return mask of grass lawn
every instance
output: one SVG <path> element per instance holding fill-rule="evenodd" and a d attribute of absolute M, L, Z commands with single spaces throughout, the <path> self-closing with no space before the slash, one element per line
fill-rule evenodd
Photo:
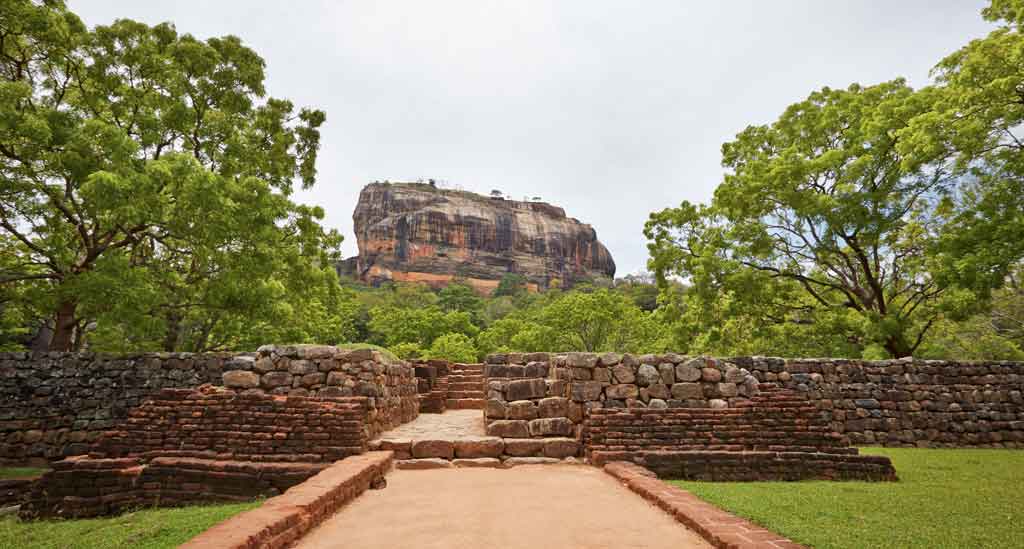
<path fill-rule="evenodd" d="M 48 469 L 43 468 L 21 467 L 0 467 L 0 480 L 11 479 L 29 478 L 39 476 L 46 472 Z"/>
<path fill-rule="evenodd" d="M 862 453 L 890 456 L 901 480 L 895 483 L 839 482 L 808 481 L 804 482 L 723 483 L 680 481 L 668 481 L 702 498 L 802 543 L 818 548 L 870 548 L 887 547 L 952 548 L 995 548 L 1024 547 L 1024 450 L 968 450 L 865 448 Z"/>
<path fill-rule="evenodd" d="M 0 517 L 0 548 L 28 547 L 43 549 L 103 549 L 126 548 L 160 549 L 176 547 L 213 525 L 236 514 L 259 506 L 263 502 L 257 501 L 248 503 L 196 506 L 176 508 L 147 509 L 108 518 L 66 520 L 20 521 L 14 517 Z"/>

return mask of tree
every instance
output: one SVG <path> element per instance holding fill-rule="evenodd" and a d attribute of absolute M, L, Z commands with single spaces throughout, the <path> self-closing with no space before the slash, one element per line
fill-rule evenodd
<path fill-rule="evenodd" d="M 493 297 L 498 297 L 507 296 L 514 297 L 522 294 L 527 291 L 527 280 L 525 276 L 517 273 L 506 273 L 501 279 L 492 294 Z"/>
<path fill-rule="evenodd" d="M 471 363 L 476 360 L 477 352 L 472 339 L 467 335 L 460 333 L 452 333 L 439 336 L 431 345 L 424 357 L 432 359 L 443 359 L 451 362 L 464 363 Z"/>
<path fill-rule="evenodd" d="M 249 310 L 268 295 L 272 277 L 288 287 L 298 286 L 282 264 L 300 265 L 301 277 L 312 276 L 332 259 L 341 237 L 318 226 L 323 210 L 295 205 L 289 198 L 296 178 L 307 188 L 313 184 L 323 111 L 298 110 L 285 100 L 265 98 L 263 60 L 233 36 L 200 41 L 166 23 L 152 27 L 126 19 L 90 30 L 59 1 L 11 0 L 0 8 L 0 231 L 17 242 L 15 264 L 5 265 L 0 284 L 35 284 L 33 306 L 53 318 L 52 350 L 67 350 L 83 345 L 85 328 L 99 317 L 140 319 L 147 332 L 165 330 L 165 349 L 181 343 L 180 321 L 198 311 L 229 314 Z"/>
<path fill-rule="evenodd" d="M 555 337 L 550 328 L 535 321 L 522 318 L 505 317 L 496 321 L 487 328 L 479 333 L 476 339 L 476 345 L 481 359 L 490 353 L 507 352 L 538 352 L 556 350 L 562 350 L 555 346 Z"/>
<path fill-rule="evenodd" d="M 495 322 L 477 336 L 477 348 L 484 354 L 503 350 L 523 352 L 546 351 L 587 351 L 652 352 L 663 350 L 667 340 L 661 338 L 661 327 L 654 316 L 639 309 L 629 297 L 608 289 L 581 288 L 570 292 L 553 294 L 546 300 L 538 301 Z"/>
<path fill-rule="evenodd" d="M 378 306 L 371 310 L 369 326 L 371 342 L 390 348 L 405 343 L 415 343 L 421 348 L 429 348 L 435 339 L 443 334 L 460 333 L 472 337 L 480 331 L 473 325 L 469 314 L 462 312 L 444 312 L 436 306 L 415 309 L 399 308 L 389 308 Z"/>
<path fill-rule="evenodd" d="M 937 84 L 934 91 L 936 101 L 932 110 L 911 120 L 900 136 L 898 147 L 907 165 L 933 162 L 936 157 L 955 156 L 957 171 L 969 182 L 960 193 L 951 197 L 957 207 L 947 214 L 947 228 L 932 251 L 948 283 L 969 287 L 982 294 L 1002 284 L 1009 269 L 1024 253 L 1024 139 L 1021 133 L 1024 122 L 1024 4 L 1021 0 L 995 0 L 982 12 L 985 19 L 1000 25 L 984 38 L 972 41 L 941 61 L 933 71 Z"/>
<path fill-rule="evenodd" d="M 993 293 L 991 309 L 959 322 L 944 319 L 926 341 L 921 354 L 923 358 L 960 359 L 1019 360 L 1024 359 L 1024 266 L 1019 265 L 1007 278 L 1007 285 Z"/>
<path fill-rule="evenodd" d="M 618 291 L 627 295 L 633 300 L 635 304 L 643 310 L 649 312 L 654 311 L 658 306 L 658 301 L 659 289 L 654 276 L 649 273 L 643 273 L 627 275 L 614 281 L 614 288 Z"/>
<path fill-rule="evenodd" d="M 673 276 L 683 277 L 693 285 L 693 298 L 707 308 L 718 299 L 729 298 L 733 307 L 761 309 L 776 322 L 818 323 L 823 316 L 845 317 L 844 309 L 853 311 L 863 322 L 844 323 L 858 328 L 844 334 L 865 349 L 878 344 L 892 357 L 912 355 L 941 314 L 960 314 L 977 302 L 975 294 L 992 287 L 992 279 L 973 288 L 958 287 L 928 255 L 948 234 L 948 219 L 966 205 L 950 198 L 966 186 L 950 154 L 934 154 L 925 161 L 907 162 L 898 149 L 912 119 L 930 114 L 939 94 L 933 88 L 914 93 L 901 79 L 873 86 L 851 85 L 847 90 L 824 89 L 789 107 L 775 124 L 749 127 L 723 148 L 723 164 L 731 170 L 715 193 L 711 206 L 685 204 L 653 214 L 645 229 L 652 257 L 650 265 L 663 283 Z M 794 288 L 806 299 L 794 299 Z"/>
<path fill-rule="evenodd" d="M 479 314 L 483 307 L 483 300 L 478 296 L 473 288 L 463 281 L 456 280 L 446 286 L 437 293 L 438 304 L 445 312 L 458 311 L 469 313 L 475 318 Z"/>

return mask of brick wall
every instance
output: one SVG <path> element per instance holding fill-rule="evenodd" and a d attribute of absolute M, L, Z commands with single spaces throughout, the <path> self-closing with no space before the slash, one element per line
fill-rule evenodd
<path fill-rule="evenodd" d="M 194 389 L 164 389 L 130 412 L 125 422 L 100 436 L 89 455 L 71 457 L 54 463 L 53 469 L 34 484 L 21 514 L 25 517 L 51 516 L 81 517 L 106 515 L 141 506 L 166 506 L 215 501 L 244 501 L 279 494 L 341 459 L 367 452 L 366 422 L 369 397 L 323 397 L 270 395 L 257 391 L 238 391 L 209 385 Z"/>
<path fill-rule="evenodd" d="M 895 480 L 895 471 L 887 457 L 859 456 L 856 448 L 848 447 L 841 435 L 834 433 L 805 395 L 792 391 L 770 388 L 746 401 L 726 409 L 644 408 L 593 410 L 589 415 L 586 451 L 592 462 L 598 465 L 616 461 L 629 461 L 645 466 L 664 478 L 725 481 L 826 479 Z"/>
<path fill-rule="evenodd" d="M 201 390 L 165 389 L 139 407 L 129 411 L 127 419 L 117 428 L 103 434 L 96 443 L 93 453 L 106 457 L 134 457 L 173 456 L 267 462 L 327 462 L 366 452 L 368 439 L 363 425 L 367 414 L 366 397 L 352 397 L 347 401 L 296 396 L 277 396 L 254 393 L 238 393 L 229 389 L 206 387 Z"/>
<path fill-rule="evenodd" d="M 135 457 L 110 459 L 76 456 L 52 463 L 53 468 L 34 484 L 31 492 L 19 511 L 21 518 L 57 517 L 78 518 L 110 515 L 146 506 L 173 506 L 198 503 L 244 501 L 277 495 L 329 467 L 330 463 L 284 463 L 231 461 L 173 457 L 155 458 L 148 461 Z"/>
<path fill-rule="evenodd" d="M 806 396 L 787 390 L 768 390 L 733 408 L 719 409 L 646 409 L 642 408 L 593 410 L 589 418 L 588 451 L 605 453 L 672 450 L 821 452 L 843 454 L 857 454 L 856 449 L 848 447 L 841 435 L 833 432 Z"/>

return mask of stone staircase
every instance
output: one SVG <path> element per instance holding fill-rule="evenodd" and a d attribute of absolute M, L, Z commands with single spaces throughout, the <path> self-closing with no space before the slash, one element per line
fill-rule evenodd
<path fill-rule="evenodd" d="M 484 409 L 485 399 L 483 364 L 469 364 L 453 363 L 447 378 L 447 392 L 446 409 Z"/>

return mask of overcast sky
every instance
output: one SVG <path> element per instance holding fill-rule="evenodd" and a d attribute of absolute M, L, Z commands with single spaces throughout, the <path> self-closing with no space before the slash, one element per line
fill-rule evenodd
<path fill-rule="evenodd" d="M 126 17 L 150 23 L 172 21 L 180 32 L 202 37 L 236 34 L 267 61 L 267 93 L 326 111 L 316 187 L 298 198 L 325 207 L 327 224 L 344 232 L 346 256 L 356 254 L 351 215 L 361 186 L 372 180 L 409 180 L 432 177 L 480 193 L 498 189 L 518 198 L 535 195 L 565 208 L 567 214 L 593 225 L 616 259 L 619 276 L 644 269 L 648 255 L 642 229 L 649 213 L 685 201 L 706 202 L 721 179 L 720 146 L 748 125 L 772 122 L 788 106 L 823 86 L 844 87 L 853 82 L 869 84 L 904 76 L 916 87 L 927 83 L 929 70 L 941 57 L 991 29 L 979 16 L 983 0 L 633 1 L 441 1 L 69 0 L 70 7 L 91 26 Z"/>

